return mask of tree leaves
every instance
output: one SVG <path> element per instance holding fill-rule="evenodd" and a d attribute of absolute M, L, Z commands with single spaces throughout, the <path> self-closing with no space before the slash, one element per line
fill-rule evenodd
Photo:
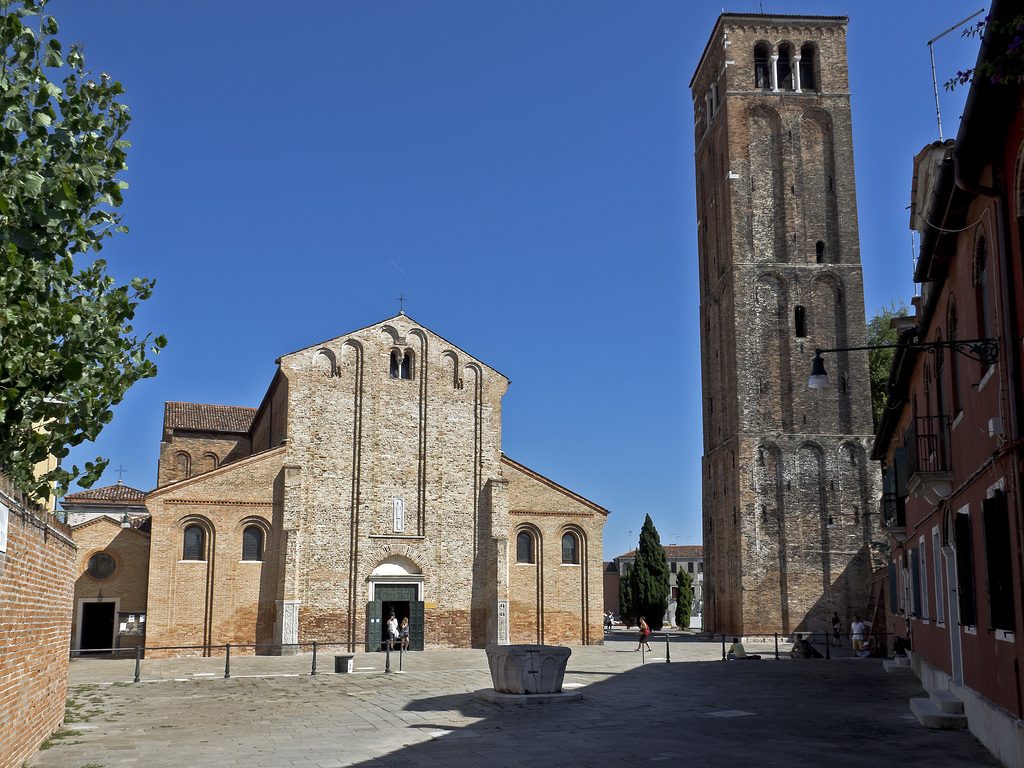
<path fill-rule="evenodd" d="M 44 13 L 46 0 L 0 0 L 4 15 L 0 28 L 0 105 L 6 130 L 0 132 L 0 248 L 4 256 L 0 263 L 0 467 L 21 490 L 46 498 L 52 490 L 61 496 L 76 478 L 86 488 L 100 476 L 107 461 L 87 462 L 84 467 L 61 467 L 36 477 L 34 468 L 51 457 L 64 458 L 71 447 L 96 438 L 132 383 L 156 375 L 156 365 L 146 356 L 166 346 L 164 337 L 136 336 L 130 323 L 140 302 L 150 298 L 154 282 L 141 276 L 120 287 L 106 273 L 103 259 L 75 266 L 75 255 L 100 252 L 106 238 L 126 230 L 117 211 L 127 184 L 116 177 L 127 168 L 125 135 L 131 114 L 117 99 L 124 89 L 104 72 L 98 79 L 86 70 L 78 44 L 63 57 L 54 17 L 42 17 L 36 34 L 23 20 Z M 44 68 L 62 70 L 62 87 L 48 79 Z"/>

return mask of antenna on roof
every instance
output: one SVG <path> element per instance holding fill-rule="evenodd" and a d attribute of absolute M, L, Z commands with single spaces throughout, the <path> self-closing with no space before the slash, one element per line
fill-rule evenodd
<path fill-rule="evenodd" d="M 936 107 L 938 127 L 939 141 L 943 141 L 940 110 L 934 59 L 933 44 L 936 41 L 977 16 L 986 10 L 983 8 L 954 25 L 945 31 L 928 41 L 933 79 L 933 88 Z"/>

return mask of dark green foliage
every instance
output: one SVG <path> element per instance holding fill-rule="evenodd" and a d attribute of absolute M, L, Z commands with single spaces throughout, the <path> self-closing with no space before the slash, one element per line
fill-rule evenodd
<path fill-rule="evenodd" d="M 620 577 L 619 586 L 619 618 L 629 627 L 636 623 L 636 615 L 633 610 L 632 574 L 631 576 L 632 564 L 627 567 L 626 573 Z"/>
<path fill-rule="evenodd" d="M 868 350 L 869 373 L 874 431 L 877 431 L 885 407 L 886 389 L 889 372 L 894 354 L 894 348 Z M 879 308 L 867 324 L 867 342 L 868 346 L 898 343 L 898 332 L 890 327 L 892 318 L 906 316 L 909 311 L 905 303 L 901 300 L 893 299 L 890 307 Z"/>
<path fill-rule="evenodd" d="M 677 602 L 675 616 L 676 625 L 680 628 L 689 628 L 694 591 L 693 588 L 693 577 L 686 571 L 680 571 L 677 575 Z"/>
<path fill-rule="evenodd" d="M 136 336 L 130 323 L 140 302 L 150 297 L 154 281 L 139 277 L 120 287 L 105 273 L 106 263 L 88 255 L 100 252 L 105 238 L 126 230 L 117 211 L 127 184 L 117 177 L 126 167 L 128 108 L 117 101 L 123 87 L 104 73 L 95 78 L 85 67 L 80 45 L 72 45 L 64 56 L 55 19 L 44 14 L 47 0 L 0 0 L 0 99 L 4 120 L 0 138 L 0 457 L 0 467 L 18 488 L 40 498 L 63 494 L 77 477 L 86 488 L 100 476 L 107 461 L 86 462 L 84 469 L 61 467 L 36 478 L 35 467 L 50 456 L 63 459 L 71 446 L 95 439 L 132 383 L 156 374 L 156 365 L 145 356 L 165 346 L 163 337 Z M 61 86 L 50 80 L 48 70 L 60 70 Z"/>
<path fill-rule="evenodd" d="M 663 626 L 670 593 L 670 569 L 660 538 L 649 515 L 647 515 L 641 531 L 635 560 L 628 574 L 632 596 L 631 605 L 635 616 L 644 616 L 652 631 L 660 630 Z"/>

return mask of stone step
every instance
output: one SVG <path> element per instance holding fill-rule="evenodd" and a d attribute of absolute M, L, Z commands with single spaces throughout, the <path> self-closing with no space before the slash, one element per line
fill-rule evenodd
<path fill-rule="evenodd" d="M 883 666 L 886 672 L 890 674 L 903 674 L 908 672 L 912 673 L 912 668 L 909 664 L 899 663 L 903 660 L 899 658 L 887 659 L 883 661 Z"/>
<path fill-rule="evenodd" d="M 910 707 L 913 713 L 924 727 L 931 729 L 954 729 L 967 728 L 967 717 L 962 714 L 952 714 L 941 711 L 930 698 L 911 698 Z"/>
<path fill-rule="evenodd" d="M 964 710 L 962 700 L 957 697 L 954 693 L 946 690 L 937 690 L 933 691 L 929 691 L 929 697 L 942 713 L 952 714 L 963 714 Z"/>

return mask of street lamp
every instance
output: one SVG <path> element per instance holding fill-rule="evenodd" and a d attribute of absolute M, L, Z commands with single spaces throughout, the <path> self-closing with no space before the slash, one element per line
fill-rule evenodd
<path fill-rule="evenodd" d="M 822 356 L 823 353 L 832 353 L 894 348 L 926 352 L 933 354 L 940 349 L 951 349 L 969 358 L 986 365 L 991 365 L 998 360 L 998 339 L 976 339 L 974 340 L 958 340 L 927 342 L 915 342 L 826 349 L 816 348 L 812 364 L 812 369 L 807 386 L 812 389 L 827 388 L 830 384 Z"/>

